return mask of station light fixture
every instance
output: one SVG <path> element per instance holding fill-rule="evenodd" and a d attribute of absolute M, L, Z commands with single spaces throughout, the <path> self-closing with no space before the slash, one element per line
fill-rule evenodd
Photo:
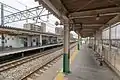
<path fill-rule="evenodd" d="M 98 14 L 97 13 L 96 20 L 99 20 L 100 19 L 100 15 Z"/>
<path fill-rule="evenodd" d="M 40 17 L 37 18 L 42 19 Z"/>
<path fill-rule="evenodd" d="M 60 24 L 57 20 L 55 23 L 56 26 L 60 25 L 64 25 L 63 24 L 60 20 Z"/>
<path fill-rule="evenodd" d="M 34 16 L 33 19 L 34 20 L 35 20 Z"/>
<path fill-rule="evenodd" d="M 57 22 L 56 20 L 55 25 L 58 26 L 59 24 L 58 20 Z"/>

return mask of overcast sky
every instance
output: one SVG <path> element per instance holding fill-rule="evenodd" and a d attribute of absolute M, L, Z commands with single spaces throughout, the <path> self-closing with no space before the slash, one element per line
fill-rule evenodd
<path fill-rule="evenodd" d="M 8 5 L 18 9 L 21 10 L 21 11 L 26 9 L 26 5 L 28 9 L 34 7 L 39 6 L 38 2 L 35 2 L 35 0 L 0 0 L 0 2 L 4 3 Z M 59 21 L 57 18 L 52 15 L 50 15 L 49 18 L 49 22 L 48 23 L 50 24 L 47 24 L 47 31 L 55 33 L 54 32 L 56 31 L 54 30 L 55 26 L 54 23 L 57 21 Z M 13 27 L 23 28 L 22 27 L 24 26 L 22 25 L 26 23 L 26 21 L 20 21 L 18 22 L 11 23 L 9 24 L 5 24 Z M 5 7 L 5 9 L 10 11 L 13 12 L 17 12 L 17 11 L 9 9 L 10 8 Z M 12 14 L 8 12 L 4 12 L 4 15 Z M 74 34 L 76 33 L 72 32 L 76 37 L 78 36 Z M 29 20 L 30 23 L 34 21 Z M 59 27 L 59 26 L 58 25 L 58 27 Z"/>

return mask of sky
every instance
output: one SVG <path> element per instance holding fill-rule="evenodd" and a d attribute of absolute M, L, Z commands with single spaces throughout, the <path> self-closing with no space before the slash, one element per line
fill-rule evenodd
<path fill-rule="evenodd" d="M 26 5 L 27 7 L 27 9 L 32 8 L 38 6 L 39 6 L 38 2 L 35 2 L 35 0 L 0 0 L 0 2 L 1 2 L 8 5 L 18 9 L 21 10 L 21 11 L 26 9 Z M 59 19 L 57 19 L 54 15 L 50 15 L 49 18 L 47 25 L 47 30 L 45 31 L 49 32 L 47 31 L 54 33 L 55 33 L 55 26 L 56 28 L 55 23 L 57 20 L 59 23 Z M 15 27 L 22 28 L 23 28 L 23 24 L 27 23 L 25 22 L 27 21 L 21 21 L 12 23 L 8 24 L 5 25 Z M 15 10 L 13 10 L 6 7 L 5 8 L 5 9 L 11 11 L 9 12 L 14 12 L 14 13 L 19 11 Z M 4 15 L 8 15 L 12 13 L 6 12 L 4 12 Z M 75 33 L 75 32 L 72 31 L 71 33 L 73 33 L 74 37 L 78 37 L 77 36 Z M 28 23 L 33 23 L 32 19 L 31 21 L 30 19 Z M 62 27 L 60 25 L 56 27 Z"/>

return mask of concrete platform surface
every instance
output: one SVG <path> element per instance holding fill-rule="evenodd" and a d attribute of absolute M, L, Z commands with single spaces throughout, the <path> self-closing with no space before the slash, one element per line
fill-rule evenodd
<path fill-rule="evenodd" d="M 54 80 L 120 80 L 118 76 L 117 76 L 115 72 L 113 72 L 105 63 L 103 66 L 99 66 L 99 62 L 97 61 L 96 60 L 93 54 L 93 50 L 89 49 L 86 44 L 83 44 L 80 50 L 80 51 L 77 52 L 77 54 L 75 53 L 77 55 L 73 56 L 76 57 L 72 59 L 74 59 L 71 63 L 71 73 L 67 75 L 64 75 L 64 74 L 60 72 L 56 77 Z"/>
<path fill-rule="evenodd" d="M 63 43 L 59 43 L 61 44 L 56 44 L 46 45 L 38 47 L 37 46 L 35 47 L 29 47 L 21 48 L 17 48 L 7 49 L 9 50 L 5 49 L 2 51 L 0 51 L 0 57 L 8 55 L 15 54 L 23 52 L 37 49 L 49 47 L 60 45 Z"/>
<path fill-rule="evenodd" d="M 62 73 L 63 61 L 63 56 L 61 56 L 61 58 L 49 68 L 43 73 L 38 77 L 35 79 L 33 80 L 54 80 L 57 74 L 59 74 L 59 72 Z M 71 56 L 75 57 L 73 55 L 77 47 L 76 46 L 70 50 Z M 70 45 L 72 46 L 77 45 L 75 44 L 77 43 Z M 62 49 L 60 53 L 63 53 L 63 51 Z M 60 78 L 59 80 L 61 80 Z"/>
<path fill-rule="evenodd" d="M 104 64 L 103 66 L 99 66 L 99 64 L 96 60 L 93 54 L 92 55 L 93 51 L 93 50 L 90 49 L 86 46 L 88 45 L 83 45 L 81 49 L 77 55 L 75 59 L 72 63 L 71 68 L 71 72 L 73 72 L 65 77 L 69 80 L 120 80 L 116 74 L 117 73 L 115 73 Z"/>

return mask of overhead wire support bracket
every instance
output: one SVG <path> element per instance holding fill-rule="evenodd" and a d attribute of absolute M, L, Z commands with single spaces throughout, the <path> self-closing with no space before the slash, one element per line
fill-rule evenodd
<path fill-rule="evenodd" d="M 6 16 L 4 16 L 4 24 L 7 24 L 7 23 L 17 22 L 18 21 L 26 20 L 26 19 L 32 19 L 32 20 L 35 20 L 36 22 L 38 22 L 38 20 L 40 20 L 40 17 L 45 16 L 48 17 L 48 15 L 50 15 L 51 13 L 43 14 L 45 10 L 44 10 L 45 8 L 41 5 L 33 8 L 30 8 L 31 9 L 24 10 L 19 12 L 15 13 Z M 26 15 L 26 13 L 28 14 Z M 37 21 L 36 20 L 37 20 Z"/>

